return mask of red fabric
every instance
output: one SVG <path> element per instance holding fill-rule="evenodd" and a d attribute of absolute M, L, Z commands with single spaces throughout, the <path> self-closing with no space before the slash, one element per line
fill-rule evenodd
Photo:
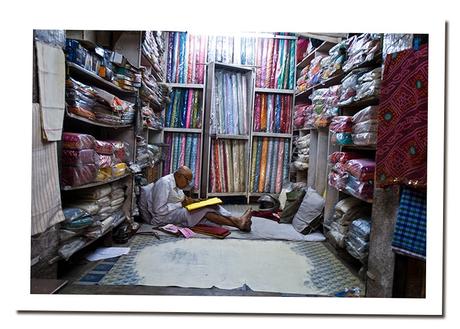
<path fill-rule="evenodd" d="M 272 220 L 279 222 L 280 220 L 280 216 L 279 212 L 263 211 L 253 211 L 252 210 L 251 215 L 256 217 L 260 217 Z"/>
<path fill-rule="evenodd" d="M 376 157 L 376 185 L 380 187 L 396 184 L 403 184 L 422 187 L 426 186 L 427 178 L 427 123 L 428 101 L 428 45 L 423 45 L 417 52 L 412 49 L 403 51 L 386 57 L 382 85 L 380 106 L 378 112 L 378 135 Z"/>
<path fill-rule="evenodd" d="M 221 238 L 223 238 L 230 234 L 230 232 L 228 229 L 218 226 L 212 226 L 203 224 L 194 225 L 191 229 L 193 232 L 202 234 L 209 235 Z"/>

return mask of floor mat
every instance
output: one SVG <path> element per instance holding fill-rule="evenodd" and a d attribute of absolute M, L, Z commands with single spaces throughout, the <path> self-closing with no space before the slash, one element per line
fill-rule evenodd
<path fill-rule="evenodd" d="M 358 287 L 363 291 L 364 287 L 361 281 L 355 276 L 320 242 L 261 241 L 239 240 L 186 239 L 173 237 L 161 237 L 161 240 L 148 236 L 135 236 L 131 244 L 131 252 L 127 255 L 122 256 L 109 268 L 111 262 L 107 262 L 102 269 L 101 263 L 75 283 L 82 284 L 91 284 L 111 285 L 174 286 L 178 287 L 234 289 L 245 285 L 254 291 L 289 293 L 308 295 L 333 296 L 337 292 L 347 288 Z M 104 269 L 108 269 L 105 275 L 100 271 Z"/>

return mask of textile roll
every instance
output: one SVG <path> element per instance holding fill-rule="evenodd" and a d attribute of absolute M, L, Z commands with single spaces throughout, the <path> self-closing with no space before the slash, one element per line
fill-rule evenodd
<path fill-rule="evenodd" d="M 279 146 L 278 160 L 276 178 L 276 190 L 278 194 L 281 190 L 282 186 L 283 162 L 285 149 L 284 151 L 284 143 L 280 143 Z"/>
<path fill-rule="evenodd" d="M 266 100 L 267 96 L 266 94 L 262 94 L 261 97 L 261 111 L 260 120 L 261 128 L 260 126 L 261 131 L 266 131 L 267 127 L 267 105 Z"/>
<path fill-rule="evenodd" d="M 262 138 L 254 138 L 256 139 L 253 141 L 257 141 L 256 166 L 255 176 L 254 181 L 254 185 L 253 192 L 258 192 L 258 188 L 260 179 L 260 163 L 262 147 Z"/>
<path fill-rule="evenodd" d="M 292 96 L 288 95 L 256 93 L 255 99 L 254 118 L 253 130 L 259 132 L 282 133 L 289 133 L 290 129 L 290 123 L 292 100 Z"/>
<path fill-rule="evenodd" d="M 165 123 L 166 127 L 181 128 L 201 128 L 201 114 L 202 90 L 196 89 L 191 89 L 173 88 L 171 95 L 171 102 L 168 107 L 165 115 L 166 121 Z"/>
<path fill-rule="evenodd" d="M 262 151 L 260 161 L 260 174 L 258 190 L 259 193 L 264 192 L 265 183 L 266 167 L 267 160 L 268 144 L 268 138 L 263 137 L 262 147 Z"/>
<path fill-rule="evenodd" d="M 270 193 L 280 193 L 276 191 L 276 178 L 278 163 L 279 148 L 280 142 L 276 141 L 275 140 L 274 145 L 272 160 L 272 164 L 271 166 L 273 175 L 272 173 L 270 176 Z"/>
<path fill-rule="evenodd" d="M 269 139 L 268 146 L 268 150 L 266 162 L 266 168 L 265 172 L 266 174 L 264 187 L 264 191 L 268 191 L 267 192 L 270 190 L 271 174 L 272 166 L 271 168 L 272 160 L 275 155 L 273 152 L 273 139 Z"/>
<path fill-rule="evenodd" d="M 267 72 L 265 78 L 265 85 L 266 87 L 270 87 L 270 83 L 272 74 L 273 66 L 272 67 L 273 61 L 273 51 L 275 39 L 268 39 L 268 43 L 267 66 Z"/>

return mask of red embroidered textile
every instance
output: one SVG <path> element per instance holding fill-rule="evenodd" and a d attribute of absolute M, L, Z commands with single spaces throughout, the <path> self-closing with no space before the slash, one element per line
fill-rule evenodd
<path fill-rule="evenodd" d="M 426 186 L 427 176 L 427 129 L 428 95 L 428 45 L 424 45 L 417 51 L 412 49 L 393 54 L 387 56 L 385 62 L 380 105 L 378 113 L 378 136 L 376 156 L 376 187 L 382 187 L 394 184 L 402 184 L 422 187 Z"/>

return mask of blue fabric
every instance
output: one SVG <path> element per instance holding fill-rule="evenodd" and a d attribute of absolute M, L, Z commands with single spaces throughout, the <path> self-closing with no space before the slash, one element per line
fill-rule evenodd
<path fill-rule="evenodd" d="M 393 238 L 392 246 L 394 251 L 412 256 L 419 257 L 424 259 L 426 256 L 426 191 L 421 191 L 403 187 L 402 189 L 400 203 Z"/>

